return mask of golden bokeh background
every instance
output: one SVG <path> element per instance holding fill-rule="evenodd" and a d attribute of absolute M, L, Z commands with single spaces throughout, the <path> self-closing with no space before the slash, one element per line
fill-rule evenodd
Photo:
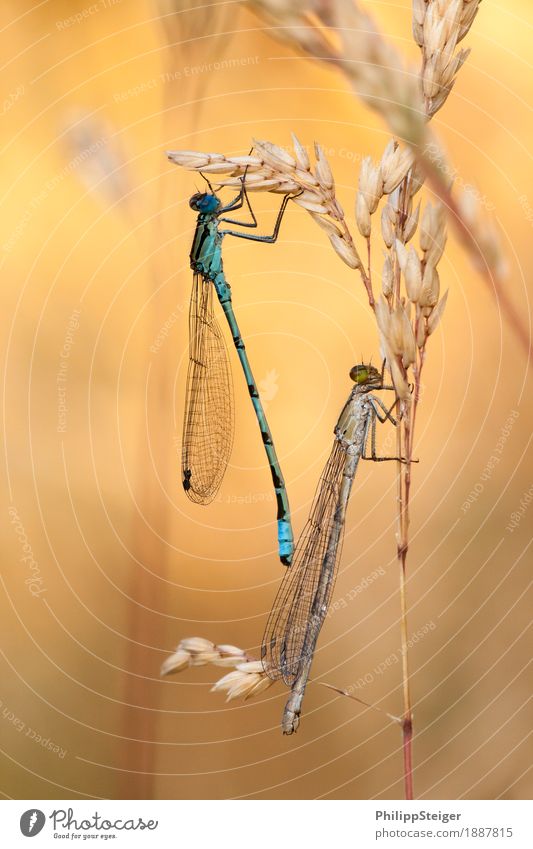
<path fill-rule="evenodd" d="M 299 733 L 284 739 L 279 728 L 285 692 L 279 684 L 252 701 L 227 703 L 208 686 L 224 672 L 204 666 L 161 681 L 159 665 L 182 637 L 194 635 L 240 646 L 257 655 L 267 613 L 283 573 L 275 552 L 275 508 L 261 442 L 233 349 L 237 431 L 231 463 L 215 504 L 203 509 L 186 500 L 179 479 L 179 449 L 187 357 L 188 253 L 195 220 L 187 200 L 203 180 L 168 163 L 163 151 L 182 148 L 245 154 L 254 136 L 287 145 L 293 130 L 307 146 L 317 139 L 327 151 L 350 222 L 361 156 L 381 156 L 389 132 L 334 73 L 303 58 L 273 39 L 259 19 L 236 3 L 191 4 L 192 10 L 173 16 L 171 2 L 100 0 L 94 3 L 3 1 L 1 11 L 3 126 L 1 232 L 5 481 L 2 510 L 1 791 L 7 798 L 401 798 L 401 736 L 382 716 L 315 684 L 308 688 Z M 415 723 L 415 793 L 422 798 L 526 798 L 530 796 L 530 620 L 531 382 L 525 358 L 490 292 L 452 236 L 440 268 L 450 295 L 445 319 L 430 344 L 418 430 L 408 591 Z M 379 359 L 375 329 L 359 278 L 338 259 L 309 216 L 292 205 L 274 247 L 226 239 L 225 264 L 242 330 L 266 406 L 290 494 L 296 533 L 301 530 L 332 438 L 332 427 L 349 390 L 348 369 L 363 356 Z M 457 185 L 475 185 L 499 223 L 509 264 L 508 288 L 514 303 L 528 322 L 533 212 L 529 63 L 531 12 L 529 0 L 485 1 L 466 43 L 474 49 L 435 125 L 457 170 Z M 363 464 L 352 495 L 334 609 L 322 631 L 313 678 L 345 687 L 394 714 L 401 711 L 394 468 Z M 408 0 L 367 4 L 399 49 L 415 60 Z M 263 232 L 272 227 L 278 196 L 254 196 Z"/>

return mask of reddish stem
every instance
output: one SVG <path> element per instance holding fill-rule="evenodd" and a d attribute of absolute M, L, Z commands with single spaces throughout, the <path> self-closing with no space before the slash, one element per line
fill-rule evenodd
<path fill-rule="evenodd" d="M 405 718 L 402 723 L 403 741 L 404 778 L 405 800 L 413 800 L 414 796 L 413 785 L 412 747 L 412 739 L 413 735 L 412 718 Z"/>

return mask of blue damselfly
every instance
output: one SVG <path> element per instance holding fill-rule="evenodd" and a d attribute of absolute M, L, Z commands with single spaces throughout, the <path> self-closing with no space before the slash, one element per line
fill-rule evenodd
<path fill-rule="evenodd" d="M 228 235 L 264 243 L 276 242 L 285 209 L 292 195 L 285 194 L 271 235 L 261 235 L 220 228 L 223 222 L 253 229 L 258 225 L 245 188 L 245 173 L 238 196 L 224 206 L 208 182 L 209 192 L 198 192 L 190 198 L 190 207 L 199 214 L 190 255 L 190 262 L 194 275 L 189 317 L 189 355 L 182 449 L 182 464 L 183 486 L 190 499 L 204 505 L 213 500 L 221 484 L 232 448 L 234 424 L 231 371 L 224 339 L 213 311 L 213 288 L 225 314 L 242 367 L 261 433 L 270 468 L 277 501 L 278 549 L 281 562 L 290 566 L 294 545 L 288 498 L 271 433 L 233 309 L 230 285 L 224 273 L 221 250 L 223 237 Z M 251 215 L 252 221 L 240 221 L 224 216 L 241 208 L 245 203 Z"/>

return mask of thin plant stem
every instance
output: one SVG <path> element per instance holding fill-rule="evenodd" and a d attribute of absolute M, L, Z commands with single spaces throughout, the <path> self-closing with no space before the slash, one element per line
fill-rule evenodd
<path fill-rule="evenodd" d="M 414 365 L 414 374 L 415 382 L 412 402 L 410 403 L 404 422 L 406 455 L 407 463 L 403 469 L 402 464 L 398 462 L 399 484 L 402 489 L 400 500 L 400 539 L 398 549 L 398 556 L 400 571 L 401 640 L 402 664 L 403 715 L 402 722 L 404 772 L 405 799 L 413 799 L 413 765 L 412 754 L 413 722 L 410 689 L 408 646 L 406 576 L 407 555 L 409 546 L 410 503 L 411 481 L 411 464 L 413 460 L 414 435 L 416 415 L 420 397 L 421 375 L 425 359 L 425 343 L 419 352 L 419 362 Z M 417 325 L 422 318 L 418 316 Z"/>
<path fill-rule="evenodd" d="M 363 283 L 367 292 L 369 305 L 375 313 L 375 300 L 373 292 L 372 275 L 372 268 L 371 264 L 372 260 L 371 245 L 371 238 L 368 236 L 366 240 L 367 244 L 367 256 L 368 268 L 366 273 L 363 266 L 361 266 L 360 270 Z"/>
<path fill-rule="evenodd" d="M 383 714 L 395 723 L 401 725 L 403 720 L 399 717 L 389 713 L 378 706 L 370 703 L 348 692 L 347 690 L 325 682 L 318 682 L 323 686 L 339 694 L 355 701 L 368 708 Z"/>
<path fill-rule="evenodd" d="M 371 246 L 370 239 L 367 239 L 368 272 L 361 263 L 358 269 L 361 279 L 366 290 L 370 308 L 375 312 L 375 308 L 376 304 L 372 286 L 371 261 Z"/>
<path fill-rule="evenodd" d="M 401 725 L 402 729 L 405 799 L 413 799 L 412 749 L 413 726 L 410 687 L 408 644 L 406 577 L 407 556 L 409 544 L 409 524 L 410 470 L 412 458 L 412 431 L 411 426 L 412 404 L 408 402 L 407 407 L 402 401 L 402 413 L 397 432 L 397 448 L 399 457 L 405 456 L 406 463 L 398 463 L 398 537 L 397 554 L 399 569 L 400 614 L 402 673 L 403 712 Z M 401 452 L 405 448 L 405 455 Z"/>
<path fill-rule="evenodd" d="M 411 465 L 413 461 L 414 427 L 416 412 L 420 395 L 420 374 L 424 357 L 424 349 L 418 353 L 419 363 L 414 364 L 415 385 L 414 390 L 414 398 L 402 399 L 396 394 L 400 415 L 396 431 L 397 457 L 404 458 L 397 463 L 397 501 L 398 505 L 397 524 L 397 556 L 399 568 L 400 614 L 403 709 L 401 718 L 405 799 L 413 800 L 413 761 L 412 754 L 413 722 L 410 687 L 408 641 L 406 579 L 407 557 L 409 545 L 410 502 L 411 480 Z M 396 235 L 400 238 L 407 218 L 410 195 L 411 172 L 408 173 L 400 185 L 399 198 L 399 213 L 396 228 Z M 370 307 L 375 309 L 371 283 L 371 239 L 367 236 L 368 268 L 368 275 L 360 268 L 369 297 Z M 394 273 L 393 298 L 399 305 L 401 301 L 401 269 L 397 256 L 394 263 Z M 389 300 L 389 308 L 393 304 Z"/>
<path fill-rule="evenodd" d="M 413 731 L 412 702 L 410 688 L 408 631 L 408 608 L 406 586 L 407 558 L 409 547 L 411 468 L 413 460 L 414 432 L 415 419 L 420 392 L 420 374 L 422 359 L 419 367 L 414 363 L 414 374 L 415 378 L 414 397 L 399 401 L 400 419 L 397 431 L 397 457 L 405 458 L 406 462 L 397 462 L 398 510 L 397 522 L 398 526 L 397 549 L 397 556 L 399 572 L 400 618 L 402 673 L 403 713 L 401 721 L 405 799 L 410 800 L 414 799 L 412 745 Z M 409 172 L 403 181 L 400 190 L 400 210 L 397 231 L 400 235 L 407 218 L 411 176 Z M 396 298 L 400 302 L 400 269 L 397 262 L 396 269 L 397 275 Z"/>
<path fill-rule="evenodd" d="M 402 663 L 403 714 L 401 724 L 402 729 L 403 749 L 404 779 L 405 797 L 408 801 L 413 799 L 412 739 L 413 735 L 412 709 L 411 707 L 407 633 L 407 607 L 405 574 L 406 556 L 406 550 L 400 554 L 400 591 L 401 613 L 401 641 Z"/>

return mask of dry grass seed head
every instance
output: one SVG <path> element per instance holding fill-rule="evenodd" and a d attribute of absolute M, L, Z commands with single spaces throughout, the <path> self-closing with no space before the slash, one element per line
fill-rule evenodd
<path fill-rule="evenodd" d="M 458 44 L 468 33 L 478 9 L 480 0 L 413 0 L 413 35 L 422 52 L 421 81 L 427 115 L 431 117 L 443 106 L 455 82 L 456 76 L 469 54 L 469 50 L 456 49 Z"/>
<path fill-rule="evenodd" d="M 249 191 L 269 191 L 293 195 L 293 201 L 308 211 L 314 219 L 328 235 L 335 251 L 350 268 L 361 268 L 361 262 L 345 219 L 344 213 L 336 197 L 332 171 L 322 148 L 316 143 L 314 149 L 316 163 L 313 171 L 308 153 L 293 134 L 294 156 L 282 148 L 268 141 L 254 139 L 254 154 L 249 156 L 227 157 L 221 154 L 181 151 L 168 152 L 168 157 L 172 162 L 188 169 L 222 176 L 217 182 L 219 186 L 240 187 L 244 173 L 246 176 L 246 186 Z"/>
<path fill-rule="evenodd" d="M 210 641 L 200 637 L 191 637 L 182 640 L 173 654 L 163 662 L 160 674 L 165 675 L 173 673 L 190 666 L 202 666 L 210 663 L 220 666 L 234 666 L 247 658 L 246 652 L 236 647 L 229 645 L 216 645 Z"/>
<path fill-rule="evenodd" d="M 250 658 L 244 650 L 229 644 L 216 645 L 210 641 L 200 637 L 184 638 L 179 644 L 175 652 L 164 661 L 161 667 L 160 674 L 164 676 L 178 672 L 186 668 L 212 664 L 219 667 L 234 667 L 233 671 L 224 676 L 212 686 L 212 691 L 220 691 L 227 692 L 227 701 L 239 697 L 249 698 L 268 688 L 274 682 L 264 673 L 262 663 Z"/>

